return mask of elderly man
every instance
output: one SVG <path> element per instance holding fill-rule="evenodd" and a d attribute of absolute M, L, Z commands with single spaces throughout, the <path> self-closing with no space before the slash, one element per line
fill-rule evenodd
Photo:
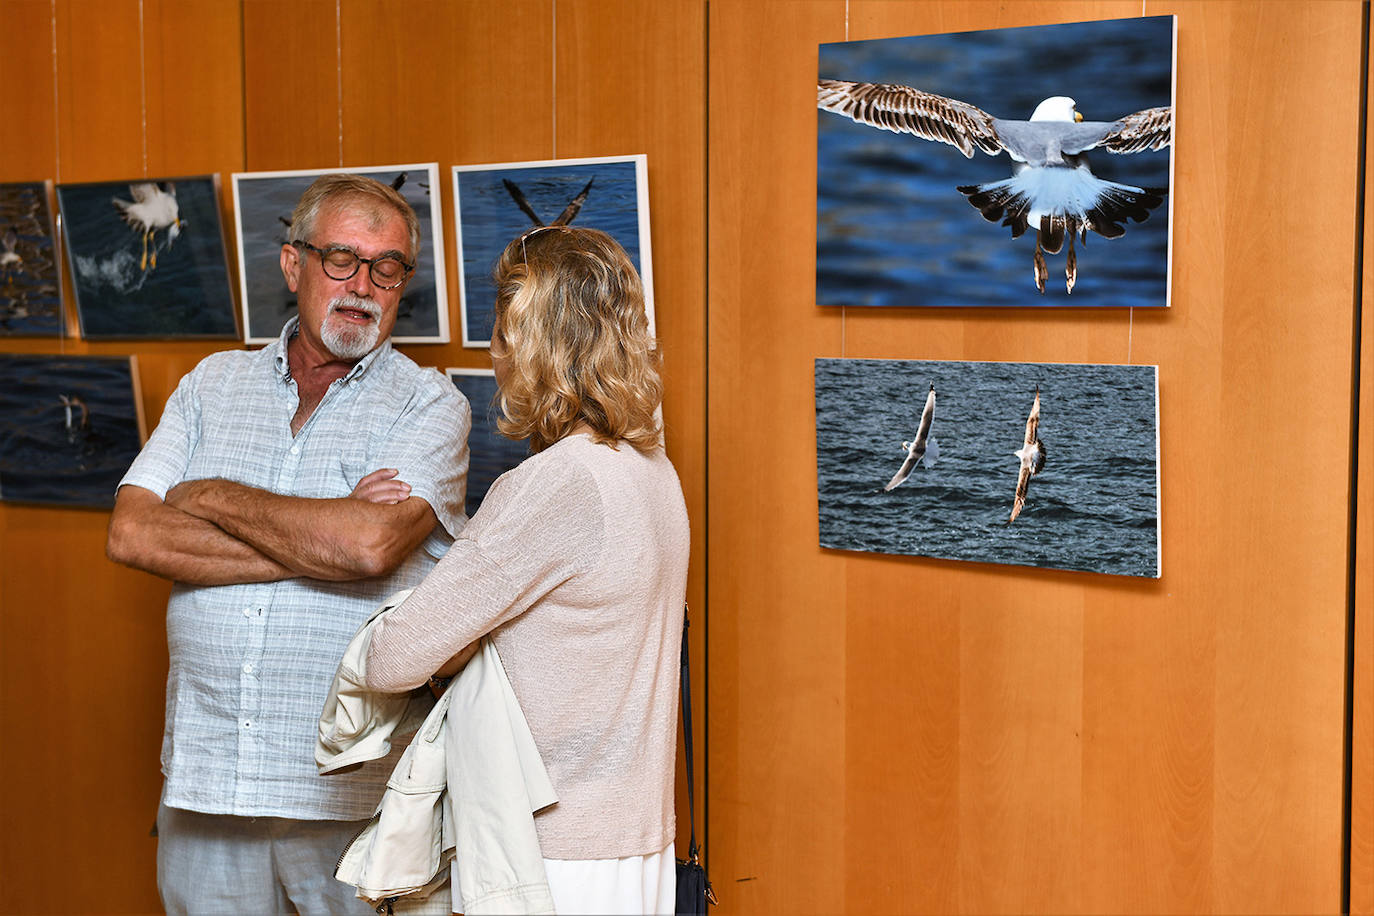
<path fill-rule="evenodd" d="M 181 380 L 149 442 L 120 483 L 106 548 L 111 559 L 175 581 L 166 613 L 170 662 L 162 761 L 165 782 L 158 817 L 160 890 L 168 913 L 371 912 L 332 876 L 336 857 L 373 811 L 398 754 L 348 775 L 320 777 L 312 761 L 316 724 L 338 659 L 355 630 L 388 593 L 418 583 L 462 527 L 470 410 L 446 378 L 393 350 L 388 338 L 420 245 L 415 211 L 393 189 L 367 178 L 336 174 L 319 179 L 304 193 L 292 217 L 292 241 L 281 249 L 281 267 L 300 309 L 276 342 L 259 351 L 226 351 L 210 355 Z"/>

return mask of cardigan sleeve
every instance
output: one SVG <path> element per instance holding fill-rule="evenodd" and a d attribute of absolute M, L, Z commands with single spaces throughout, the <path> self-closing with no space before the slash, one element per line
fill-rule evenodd
<path fill-rule="evenodd" d="M 367 661 L 367 683 L 373 689 L 388 691 L 406 690 L 420 685 L 454 655 L 477 639 L 524 613 L 555 589 L 564 587 L 597 563 L 605 536 L 600 493 L 590 471 L 550 454 L 537 456 L 500 478 L 491 488 L 478 511 L 442 560 L 405 602 L 391 612 L 374 630 Z"/>

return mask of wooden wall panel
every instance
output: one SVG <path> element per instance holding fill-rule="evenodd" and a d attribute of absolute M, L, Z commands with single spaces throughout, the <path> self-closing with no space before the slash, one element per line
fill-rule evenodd
<path fill-rule="evenodd" d="M 1364 241 L 1359 351 L 1358 426 L 1355 432 L 1356 449 L 1354 527 L 1356 540 L 1353 561 L 1353 688 L 1351 776 L 1350 913 L 1374 916 L 1374 218 L 1374 192 L 1367 155 L 1365 165 Z M 1366 149 L 1374 148 L 1374 121 L 1366 120 Z M 1374 89 L 1374 67 L 1368 67 L 1369 88 Z"/>
<path fill-rule="evenodd" d="M 722 879 L 759 877 L 734 891 L 741 911 L 1140 912 L 1295 912 L 1339 909 L 1342 668 L 1346 579 L 1352 278 L 1361 25 L 1359 4 L 1146 3 L 1144 13 L 1179 15 L 1178 132 L 1175 185 L 1174 307 L 1166 312 L 831 310 L 812 305 L 816 42 L 856 39 L 1140 15 L 1141 3 L 715 3 L 711 6 L 710 416 L 713 454 L 768 455 L 767 463 L 711 461 L 713 836 Z M 1164 579 L 1152 581 L 821 551 L 816 548 L 811 358 L 836 356 L 1158 364 L 1161 372 Z M 780 850 L 766 842 L 803 793 L 827 800 Z M 1302 450 L 1268 451 L 1276 395 L 1301 425 Z M 1299 158 L 1324 180 L 1297 183 L 1283 177 Z M 1314 205 L 1331 217 L 1318 235 L 1303 228 Z M 743 545 L 765 543 L 773 556 L 756 564 Z M 810 902 L 790 896 L 801 882 L 819 885 Z M 805 765 L 774 772 L 779 756 L 805 757 Z M 1277 118 L 1295 126 L 1280 139 L 1270 129 Z M 1326 100 L 1321 109 L 1299 103 L 1311 92 Z M 750 256 L 766 236 L 766 260 Z M 1273 214 L 1257 232 L 1255 213 Z"/>
<path fill-rule="evenodd" d="M 834 354 L 841 316 L 814 309 L 814 89 L 817 42 L 842 36 L 844 3 L 713 2 L 710 11 L 709 236 L 709 431 L 710 767 L 712 876 L 729 913 L 833 913 L 845 911 L 846 848 L 882 849 L 866 843 L 846 820 L 847 771 L 876 779 L 865 764 L 877 755 L 847 761 L 845 558 L 817 551 L 812 357 Z"/>
<path fill-rule="evenodd" d="M 25 87 L 26 91 L 7 91 L 0 96 L 0 123 L 24 126 L 24 143 L 8 143 L 0 165 L 9 181 L 31 181 L 52 178 L 52 166 L 56 159 L 56 112 L 54 104 L 55 81 L 53 68 L 54 16 L 49 0 L 5 0 L 0 6 L 0 84 L 9 87 Z"/>

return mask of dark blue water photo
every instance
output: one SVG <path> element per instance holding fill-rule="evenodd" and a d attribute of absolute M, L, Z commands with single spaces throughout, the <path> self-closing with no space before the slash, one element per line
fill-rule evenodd
<path fill-rule="evenodd" d="M 1042 295 L 1034 283 L 1035 228 L 1013 240 L 1010 227 L 986 220 L 957 187 L 1010 178 L 1014 165 L 1005 151 L 994 157 L 976 149 L 969 160 L 954 146 L 859 123 L 842 114 L 818 109 L 817 248 L 817 304 L 862 306 L 1045 306 L 1160 307 L 1168 305 L 1169 197 L 1142 222 L 1127 222 L 1124 236 L 1110 240 L 1092 232 L 1077 244 L 1077 280 L 1071 294 L 1066 291 L 1067 241 L 1059 255 L 1046 255 L 1048 278 Z M 898 84 L 969 103 L 1000 119 L 1027 120 L 1041 101 L 1052 96 L 1071 96 L 1086 121 L 1111 121 L 1148 108 L 1173 105 L 1174 19 L 1154 17 L 824 44 L 819 49 L 819 78 Z M 1099 148 L 1086 155 L 1097 177 L 1141 188 L 1170 188 L 1171 148 L 1118 155 Z"/>
<path fill-rule="evenodd" d="M 117 484 L 142 447 L 132 361 L 127 357 L 76 357 L 0 354 L 0 501 L 103 508 L 112 507 Z"/>
<path fill-rule="evenodd" d="M 0 184 L 0 336 L 57 337 L 64 331 L 54 229 L 48 202 L 48 191 L 46 182 Z"/>
<path fill-rule="evenodd" d="M 652 277 L 642 253 L 648 253 L 647 188 L 640 187 L 644 166 L 643 157 L 623 157 L 598 161 L 576 160 L 535 165 L 460 166 L 454 168 L 456 220 L 458 224 L 458 248 L 461 264 L 465 346 L 488 346 L 493 325 L 495 289 L 490 275 L 505 245 L 536 224 L 521 208 L 502 180 L 514 183 L 542 224 L 553 224 L 568 206 L 592 181 L 586 199 L 569 224 L 603 230 L 623 246 L 644 280 L 646 301 L 652 327 Z"/>
<path fill-rule="evenodd" d="M 496 422 L 501 412 L 495 401 L 497 389 L 494 375 L 490 370 L 470 369 L 448 369 L 448 375 L 468 400 L 472 411 L 472 427 L 469 437 L 470 460 L 466 496 L 466 513 L 470 517 L 474 515 L 490 487 L 497 478 L 523 461 L 529 453 L 527 440 L 510 440 L 497 431 Z"/>
<path fill-rule="evenodd" d="M 238 333 L 228 273 L 214 176 L 59 185 L 57 190 L 83 337 L 91 339 L 171 338 L 236 338 Z"/>
<path fill-rule="evenodd" d="M 245 336 L 248 343 L 268 343 L 277 338 L 286 321 L 297 313 L 296 296 L 288 289 L 280 267 L 281 247 L 294 239 L 289 231 L 292 213 L 303 192 L 321 175 L 343 172 L 366 175 L 391 186 L 400 181 L 399 192 L 416 211 L 420 223 L 421 251 L 416 270 L 407 283 L 399 305 L 392 339 L 399 343 L 448 342 L 447 284 L 443 270 L 442 220 L 439 215 L 438 164 L 425 164 L 283 172 L 239 173 L 233 175 L 241 284 L 244 300 Z"/>
<path fill-rule="evenodd" d="M 820 359 L 815 365 L 820 546 L 830 548 L 1153 577 L 1160 576 L 1156 366 Z M 1019 457 L 1038 385 L 1041 405 L 1037 435 L 1046 456 L 1042 467 L 1027 483 L 1024 507 L 1014 522 L 1010 521 L 1018 483 Z M 918 464 L 902 484 L 883 492 L 908 455 L 902 443 L 914 439 L 931 384 L 937 393 L 926 453 L 939 452 L 932 466 Z"/>

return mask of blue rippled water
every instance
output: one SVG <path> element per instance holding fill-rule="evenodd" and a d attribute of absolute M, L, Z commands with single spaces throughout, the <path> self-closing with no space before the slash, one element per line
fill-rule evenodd
<path fill-rule="evenodd" d="M 178 238 L 169 244 L 165 231 L 155 237 L 156 267 L 142 268 L 143 234 L 126 223 L 112 199 L 133 200 L 128 182 L 59 185 L 58 194 L 84 338 L 128 338 L 237 337 L 237 326 L 226 264 L 217 195 L 212 177 L 176 179 L 176 197 L 183 228 Z"/>
<path fill-rule="evenodd" d="M 1167 305 L 1169 199 L 1143 223 L 1130 223 L 1124 236 L 1112 241 L 1093 234 L 1078 250 L 1078 281 L 1072 294 L 1065 293 L 1064 254 L 1047 257 L 1050 276 L 1042 296 L 1033 280 L 1034 232 L 1013 241 L 1009 228 L 984 220 L 956 187 L 1007 178 L 1013 165 L 1005 153 L 993 158 L 979 151 L 968 160 L 953 146 L 874 128 L 818 109 L 817 256 L 817 303 L 825 305 L 902 306 L 1058 306 L 1157 307 Z M 1173 19 L 1168 16 L 825 44 L 819 50 L 820 78 L 897 83 L 969 102 L 997 117 L 1025 120 L 1044 97 L 1067 94 L 1088 120 L 1112 120 L 1144 108 L 1172 105 Z M 1096 151 L 1088 156 L 1099 177 L 1142 187 L 1169 187 L 1171 149 L 1126 155 Z"/>
<path fill-rule="evenodd" d="M 821 547 L 1153 577 L 1159 575 L 1157 411 L 1156 367 L 1142 366 L 821 359 L 815 363 L 819 524 Z M 1031 480 L 1025 510 L 1009 525 L 1018 474 L 1017 456 L 1037 384 L 1041 392 L 1040 436 L 1047 454 L 1045 468 Z M 906 457 L 901 443 L 914 437 L 929 385 L 935 384 L 937 401 L 930 433 L 940 452 L 934 467 L 919 466 L 905 482 L 890 492 L 881 491 Z"/>
<path fill-rule="evenodd" d="M 48 356 L 0 354 L 0 500 L 57 505 L 99 507 L 112 507 L 116 485 L 140 450 L 140 435 L 129 360 L 125 358 Z M 63 397 L 85 407 L 85 424 L 80 406 L 73 406 L 70 425 Z"/>
<path fill-rule="evenodd" d="M 495 289 L 490 274 L 506 245 L 534 224 L 519 208 L 501 181 L 507 179 L 517 184 L 543 223 L 552 223 L 572 199 L 578 195 L 589 180 L 596 179 L 583 206 L 573 221 L 573 225 L 599 229 L 614 237 L 622 246 L 642 275 L 636 163 L 632 160 L 571 165 L 557 164 L 537 167 L 458 170 L 456 209 L 459 214 L 459 240 L 467 337 L 471 341 L 489 341 L 494 318 Z"/>
<path fill-rule="evenodd" d="M 475 514 L 490 487 L 497 478 L 523 461 L 529 454 L 528 440 L 515 441 L 507 438 L 498 431 L 496 424 L 501 412 L 494 401 L 497 391 L 494 375 L 478 371 L 449 370 L 449 377 L 468 400 L 472 411 L 472 426 L 469 437 L 470 462 L 467 480 L 466 511 L 469 517 Z"/>

